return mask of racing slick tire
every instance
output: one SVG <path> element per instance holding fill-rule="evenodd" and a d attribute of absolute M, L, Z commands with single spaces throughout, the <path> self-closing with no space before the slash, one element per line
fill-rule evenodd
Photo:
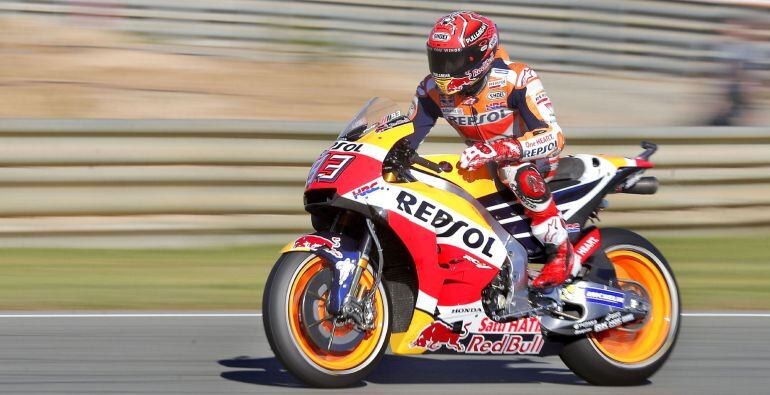
<path fill-rule="evenodd" d="M 618 386 L 643 384 L 663 365 L 673 350 L 678 334 L 681 320 L 678 287 L 669 264 L 657 248 L 641 236 L 631 231 L 618 228 L 601 229 L 602 249 L 613 264 L 621 287 L 628 286 L 643 290 L 651 304 L 650 314 L 640 323 L 630 323 L 623 326 L 578 338 L 565 345 L 560 354 L 561 359 L 574 373 L 591 384 Z"/>
<path fill-rule="evenodd" d="M 378 284 L 374 299 L 374 329 L 364 332 L 359 330 L 349 323 L 340 325 L 326 313 L 325 304 L 331 280 L 331 263 L 310 252 L 287 252 L 279 258 L 268 277 L 263 296 L 263 324 L 270 347 L 281 364 L 291 373 L 303 382 L 314 387 L 330 388 L 347 387 L 358 383 L 374 369 L 381 359 L 387 347 L 390 334 L 391 304 L 382 281 Z M 361 277 L 361 284 L 370 290 L 375 280 L 371 264 Z"/>

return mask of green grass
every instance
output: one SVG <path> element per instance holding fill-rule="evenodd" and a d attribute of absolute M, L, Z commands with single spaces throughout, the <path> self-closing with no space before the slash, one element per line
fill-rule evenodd
<path fill-rule="evenodd" d="M 163 250 L 94 250 L 72 249 L 0 249 L 0 310 L 49 310 L 72 309 L 106 310 L 125 309 L 149 310 L 170 309 L 255 309 L 261 306 L 261 292 L 270 269 L 278 255 L 279 246 L 260 246 L 217 249 Z"/>
<path fill-rule="evenodd" d="M 261 291 L 271 266 L 277 257 L 279 245 L 213 249 L 175 250 L 94 250 L 72 249 L 0 249 L 0 310 L 208 310 L 256 309 L 261 307 Z M 740 238 L 659 238 L 652 240 L 667 257 L 678 279 L 685 309 L 745 309 L 770 310 L 770 239 L 766 237 Z"/>
<path fill-rule="evenodd" d="M 757 237 L 725 238 L 656 238 L 652 240 L 671 264 L 682 292 L 682 302 L 685 309 L 770 310 L 770 236 L 765 234 Z"/>

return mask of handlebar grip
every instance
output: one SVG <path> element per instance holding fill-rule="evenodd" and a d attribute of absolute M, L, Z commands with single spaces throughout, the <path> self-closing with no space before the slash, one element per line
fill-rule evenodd
<path fill-rule="evenodd" d="M 417 164 L 433 171 L 437 173 L 442 173 L 443 171 L 442 167 L 438 164 L 434 162 L 428 160 L 422 157 L 415 153 L 412 157 L 412 163 Z"/>
<path fill-rule="evenodd" d="M 427 169 L 433 170 L 437 173 L 440 173 L 452 171 L 452 165 L 447 162 L 436 163 L 428 160 L 415 153 L 412 157 L 412 163 L 419 165 Z"/>

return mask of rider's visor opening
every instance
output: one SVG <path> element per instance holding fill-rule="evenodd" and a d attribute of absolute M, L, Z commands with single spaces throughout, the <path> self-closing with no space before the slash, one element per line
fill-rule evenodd
<path fill-rule="evenodd" d="M 483 57 L 483 53 L 478 46 L 461 48 L 433 48 L 429 46 L 427 48 L 428 55 L 429 69 L 434 76 L 441 77 L 451 77 L 458 78 L 465 77 L 467 72 L 472 70 Z"/>

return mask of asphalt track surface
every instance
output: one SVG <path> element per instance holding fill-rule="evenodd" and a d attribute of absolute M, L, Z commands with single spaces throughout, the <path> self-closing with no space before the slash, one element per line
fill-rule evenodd
<path fill-rule="evenodd" d="M 81 394 L 192 394 L 313 392 L 334 393 L 433 393 L 482 394 L 505 393 L 530 394 L 770 394 L 770 316 L 738 317 L 684 316 L 679 342 L 672 357 L 659 373 L 645 385 L 621 389 L 592 387 L 573 375 L 558 358 L 437 356 L 431 357 L 405 357 L 388 355 L 367 381 L 356 388 L 339 391 L 307 389 L 289 375 L 273 357 L 264 334 L 260 318 L 252 314 L 240 316 L 179 316 L 19 317 L 0 315 L 0 391 L 4 394 L 54 393 Z"/>

